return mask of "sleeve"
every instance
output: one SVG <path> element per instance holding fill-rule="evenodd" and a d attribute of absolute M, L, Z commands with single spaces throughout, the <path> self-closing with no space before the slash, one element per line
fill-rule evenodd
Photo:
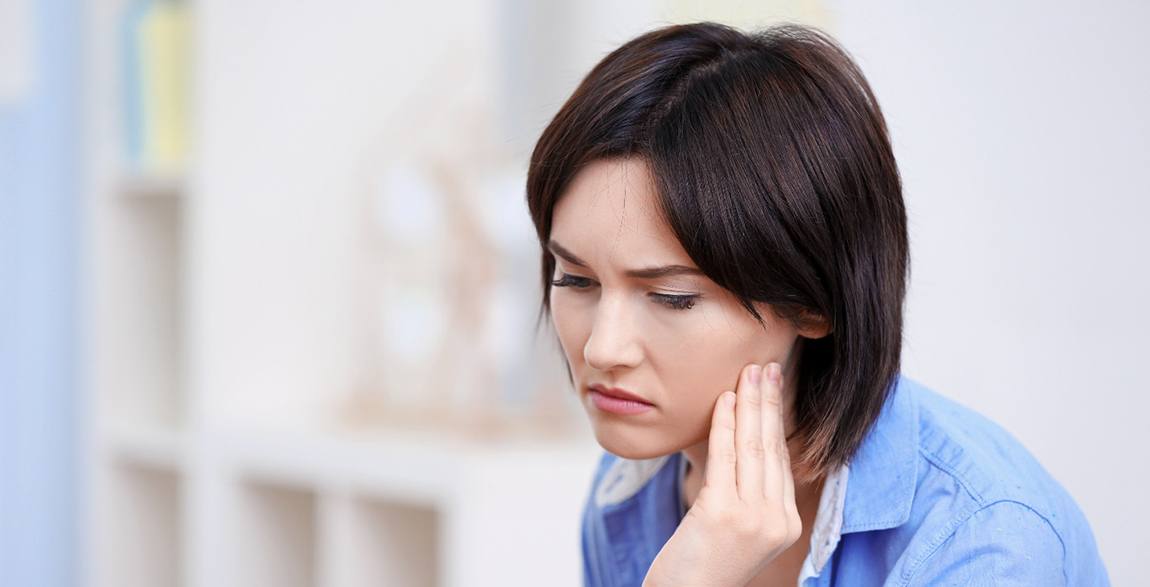
<path fill-rule="evenodd" d="M 1000 501 L 982 507 L 963 521 L 916 565 L 909 569 L 905 585 L 921 586 L 932 585 L 1056 586 L 1067 584 L 1065 573 L 1065 549 L 1062 539 L 1046 518 L 1025 504 L 1013 501 Z"/>

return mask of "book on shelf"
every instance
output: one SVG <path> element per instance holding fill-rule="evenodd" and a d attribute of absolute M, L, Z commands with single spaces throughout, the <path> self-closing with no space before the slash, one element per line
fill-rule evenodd
<path fill-rule="evenodd" d="M 183 169 L 188 149 L 188 101 L 190 17 L 186 3 L 181 0 L 134 0 L 129 2 L 123 15 L 122 43 L 123 47 L 123 111 L 126 159 L 130 168 L 137 173 L 179 174 Z"/>

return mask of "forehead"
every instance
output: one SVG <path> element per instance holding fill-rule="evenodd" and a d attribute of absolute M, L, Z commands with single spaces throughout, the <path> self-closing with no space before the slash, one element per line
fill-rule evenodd
<path fill-rule="evenodd" d="M 577 173 L 559 200 L 553 213 L 551 238 L 593 264 L 632 265 L 636 262 L 689 264 L 689 258 L 659 210 L 655 188 L 647 163 L 639 157 L 593 160 Z"/>

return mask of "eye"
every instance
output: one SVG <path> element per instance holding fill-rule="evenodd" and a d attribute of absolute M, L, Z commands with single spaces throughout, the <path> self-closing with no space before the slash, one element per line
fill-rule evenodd
<path fill-rule="evenodd" d="M 661 303 L 674 310 L 688 310 L 692 308 L 698 295 L 673 295 L 652 293 L 651 296 Z"/>
<path fill-rule="evenodd" d="M 686 295 L 674 295 L 668 294 L 650 293 L 649 295 L 659 303 L 671 309 L 678 310 L 690 310 L 699 296 L 698 294 Z M 581 290 L 590 288 L 595 283 L 591 279 L 563 273 L 560 278 L 551 281 L 551 285 L 555 287 L 570 287 Z"/>
<path fill-rule="evenodd" d="M 552 280 L 551 285 L 557 287 L 572 287 L 578 289 L 584 289 L 590 287 L 591 283 L 591 279 L 570 275 L 565 273 L 557 280 Z"/>

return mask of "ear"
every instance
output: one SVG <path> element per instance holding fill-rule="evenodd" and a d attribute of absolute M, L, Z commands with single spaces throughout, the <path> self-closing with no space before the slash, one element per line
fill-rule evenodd
<path fill-rule="evenodd" d="M 829 321 L 821 314 L 807 310 L 803 310 L 800 315 L 797 333 L 800 336 L 811 339 L 818 339 L 827 336 L 831 331 Z"/>

